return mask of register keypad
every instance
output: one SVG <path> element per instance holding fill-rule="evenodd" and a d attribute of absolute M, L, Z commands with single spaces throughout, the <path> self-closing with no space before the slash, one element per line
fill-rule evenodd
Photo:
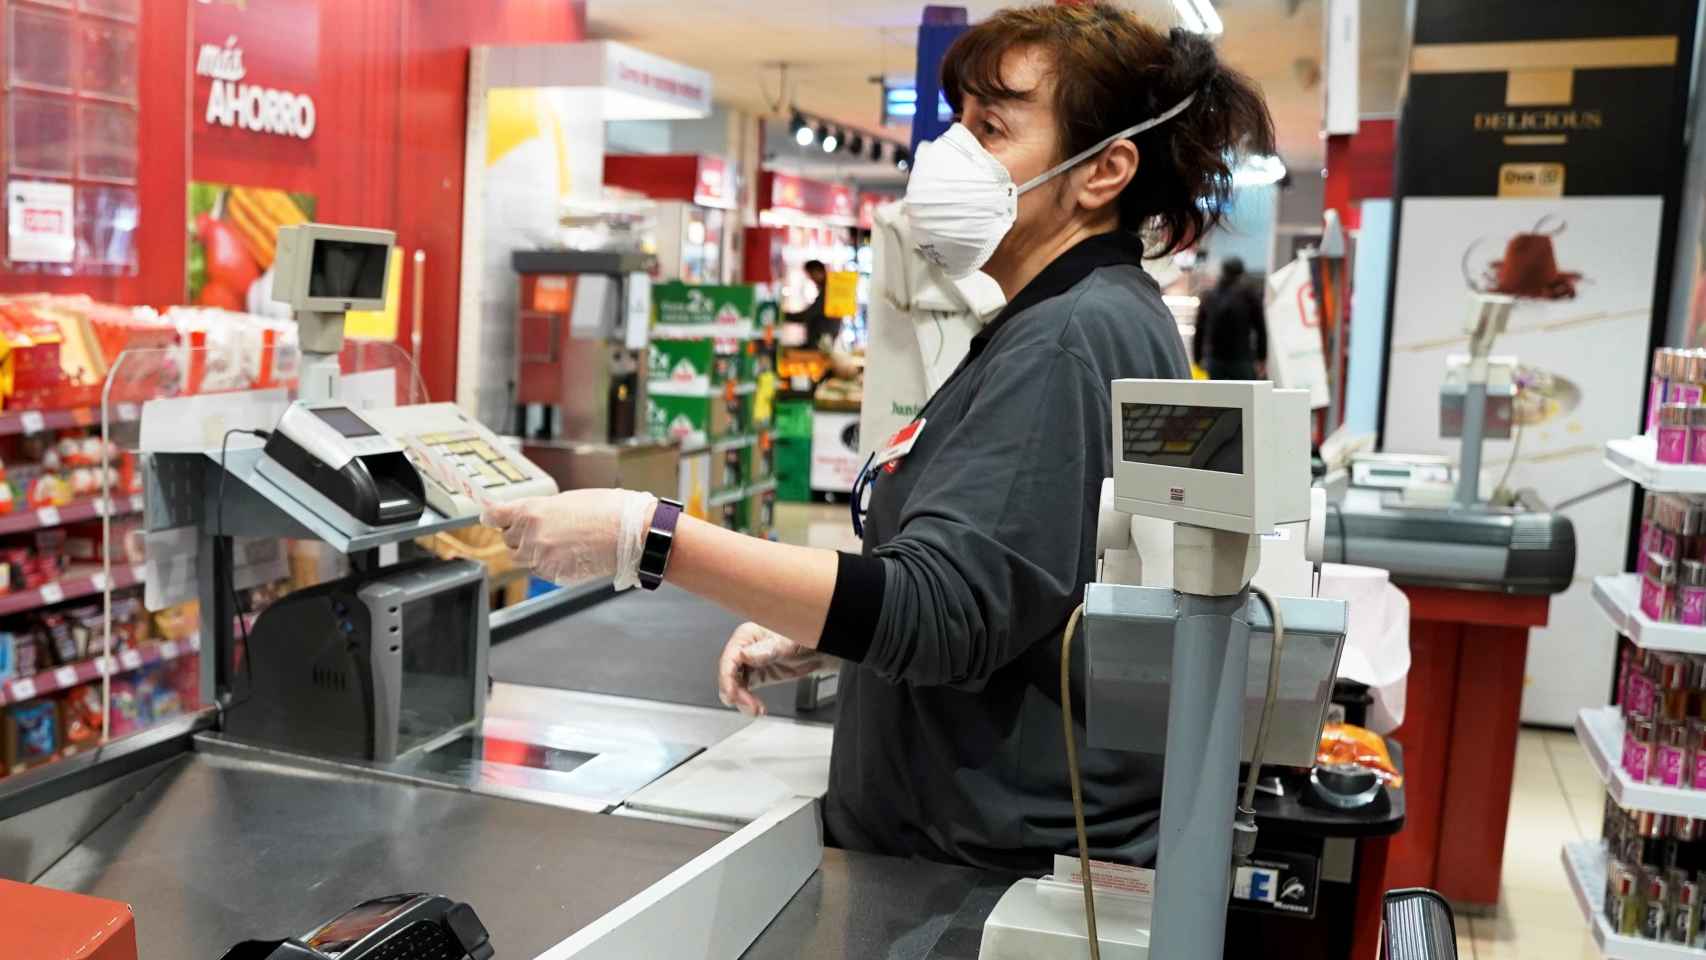
<path fill-rule="evenodd" d="M 423 434 L 418 439 L 469 479 L 483 488 L 490 489 L 526 481 L 527 477 L 505 457 L 474 432 L 450 432 L 446 433 Z"/>

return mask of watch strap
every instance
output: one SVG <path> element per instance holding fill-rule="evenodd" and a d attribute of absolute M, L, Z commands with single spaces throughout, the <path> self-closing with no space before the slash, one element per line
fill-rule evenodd
<path fill-rule="evenodd" d="M 675 500 L 659 498 L 646 534 L 638 569 L 639 585 L 647 590 L 656 590 L 663 583 L 672 551 L 674 535 L 684 506 Z"/>

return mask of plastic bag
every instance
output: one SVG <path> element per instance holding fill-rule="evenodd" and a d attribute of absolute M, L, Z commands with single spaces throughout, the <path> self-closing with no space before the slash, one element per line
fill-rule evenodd
<path fill-rule="evenodd" d="M 1317 764 L 1337 766 L 1356 765 L 1372 771 L 1385 783 L 1393 787 L 1402 787 L 1403 777 L 1396 768 L 1382 737 L 1364 728 L 1347 724 L 1328 723 L 1324 726 L 1316 760 Z"/>
<path fill-rule="evenodd" d="M 1320 596 L 1347 601 L 1349 619 L 1346 644 L 1337 675 L 1370 686 L 1374 701 L 1366 721 L 1369 728 L 1381 734 L 1390 733 L 1402 724 L 1406 708 L 1407 678 L 1410 667 L 1410 609 L 1407 595 L 1390 584 L 1387 570 L 1327 563 L 1322 575 Z"/>

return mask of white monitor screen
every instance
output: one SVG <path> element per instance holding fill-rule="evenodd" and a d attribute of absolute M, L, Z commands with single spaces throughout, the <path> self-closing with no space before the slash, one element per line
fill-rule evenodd
<path fill-rule="evenodd" d="M 1242 420 L 1244 412 L 1240 408 L 1216 407 L 1122 402 L 1123 459 L 1128 462 L 1237 474 L 1244 474 Z"/>
<path fill-rule="evenodd" d="M 319 239 L 313 243 L 311 270 L 308 293 L 309 297 L 341 300 L 371 300 L 383 298 L 389 249 L 381 244 Z"/>

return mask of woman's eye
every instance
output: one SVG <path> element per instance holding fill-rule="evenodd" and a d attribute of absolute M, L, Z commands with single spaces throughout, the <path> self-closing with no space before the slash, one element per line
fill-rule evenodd
<path fill-rule="evenodd" d="M 988 136 L 997 136 L 1000 132 L 994 124 L 986 121 L 981 124 L 981 132 Z"/>

